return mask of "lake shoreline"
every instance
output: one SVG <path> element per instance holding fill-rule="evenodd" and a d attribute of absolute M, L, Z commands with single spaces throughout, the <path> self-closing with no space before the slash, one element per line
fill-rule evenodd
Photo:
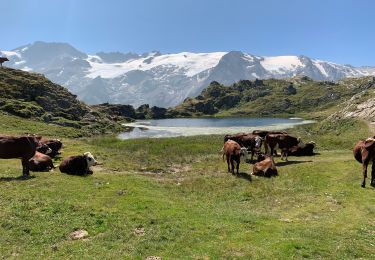
<path fill-rule="evenodd" d="M 119 134 L 118 138 L 122 140 L 144 138 L 162 138 L 184 136 L 208 135 L 221 134 L 231 134 L 241 132 L 250 132 L 257 129 L 270 130 L 283 130 L 300 125 L 315 123 L 317 121 L 311 120 L 307 120 L 300 118 L 251 118 L 239 117 L 235 118 L 232 117 L 228 118 L 187 118 L 140 120 L 134 122 L 123 124 L 125 126 L 133 130 Z"/>

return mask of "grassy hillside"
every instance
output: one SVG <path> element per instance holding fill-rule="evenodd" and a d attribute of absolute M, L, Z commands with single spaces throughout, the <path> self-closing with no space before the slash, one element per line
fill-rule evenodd
<path fill-rule="evenodd" d="M 357 93 L 365 91 L 372 95 L 374 94 L 368 90 L 375 89 L 375 81 L 373 77 L 368 77 L 353 79 L 347 79 L 336 83 L 330 82 L 313 81 L 306 77 L 298 77 L 290 79 L 276 79 L 249 81 L 247 80 L 240 81 L 230 86 L 224 86 L 216 82 L 212 82 L 201 94 L 195 98 L 188 98 L 180 105 L 170 110 L 168 113 L 174 116 L 200 116 L 204 115 L 225 116 L 289 116 L 322 117 L 322 118 L 338 110 L 337 105 L 350 98 Z"/>
<path fill-rule="evenodd" d="M 106 114 L 91 108 L 78 100 L 76 96 L 72 94 L 63 87 L 50 81 L 41 74 L 27 72 L 4 67 L 0 69 L 0 112 L 19 117 L 31 119 L 35 121 L 74 128 L 82 134 L 88 135 L 117 132 L 123 127 L 114 121 Z"/>
<path fill-rule="evenodd" d="M 1 133 L 19 133 L 21 129 L 37 129 L 46 135 L 62 137 L 65 144 L 63 156 L 91 151 L 103 165 L 94 168 L 94 175 L 85 178 L 63 175 L 57 169 L 52 173 L 34 173 L 32 178 L 25 180 L 19 179 L 21 168 L 19 160 L 0 160 L 0 235 L 0 255 L 4 258 L 38 259 L 43 258 L 91 258 L 98 259 L 121 258 L 144 259 L 149 256 L 159 256 L 165 259 L 213 259 L 224 258 L 259 259 L 322 258 L 335 259 L 372 258 L 375 253 L 373 242 L 375 227 L 373 216 L 375 209 L 375 189 L 369 186 L 365 189 L 360 188 L 361 166 L 353 158 L 351 149 L 357 139 L 370 135 L 364 122 L 349 120 L 320 124 L 294 129 L 293 134 L 316 141 L 318 155 L 311 157 L 290 157 L 289 164 L 276 159 L 280 175 L 273 178 L 250 177 L 251 164 L 241 164 L 241 175 L 237 177 L 227 173 L 219 152 L 222 146 L 222 136 L 204 136 L 120 141 L 114 137 L 104 137 L 73 139 L 69 138 L 69 128 L 62 128 L 41 123 L 34 125 L 29 120 L 19 119 L 17 129 L 0 125 Z M 84 240 L 71 240 L 68 235 L 77 228 L 89 231 L 89 237 Z M 0 122 L 10 122 L 12 118 L 0 115 Z"/>

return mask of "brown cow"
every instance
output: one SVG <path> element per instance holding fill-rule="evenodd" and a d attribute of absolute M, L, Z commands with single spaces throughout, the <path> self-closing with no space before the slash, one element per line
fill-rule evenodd
<path fill-rule="evenodd" d="M 225 142 L 225 143 L 222 150 L 223 154 L 222 156 L 224 161 L 224 156 L 225 154 L 228 168 L 228 172 L 232 172 L 233 175 L 234 173 L 234 162 L 236 162 L 236 166 L 237 174 L 239 173 L 239 165 L 242 160 L 246 160 L 247 156 L 247 150 L 245 147 L 241 147 L 238 143 L 232 140 L 229 140 Z"/>
<path fill-rule="evenodd" d="M 41 142 L 42 144 L 47 146 L 50 150 L 50 152 L 44 150 L 43 148 L 39 148 L 38 151 L 45 154 L 49 155 L 52 159 L 53 158 L 57 155 L 60 154 L 59 150 L 61 149 L 63 145 L 61 141 L 58 139 L 50 139 L 46 140 L 41 140 Z"/>
<path fill-rule="evenodd" d="M 360 163 L 362 163 L 363 171 L 363 180 L 361 185 L 364 189 L 366 183 L 367 173 L 367 168 L 370 161 L 372 162 L 371 181 L 371 186 L 375 186 L 375 139 L 373 138 L 369 138 L 366 140 L 361 140 L 357 142 L 353 149 L 353 154 L 356 160 Z"/>
<path fill-rule="evenodd" d="M 90 152 L 87 152 L 82 155 L 76 156 L 71 156 L 63 160 L 59 166 L 60 171 L 71 175 L 81 175 L 81 176 L 89 174 L 93 174 L 93 173 L 90 169 L 90 167 L 95 165 L 98 163 L 97 162 L 94 158 Z"/>
<path fill-rule="evenodd" d="M 271 151 L 269 153 L 272 157 L 276 145 L 278 145 L 281 150 L 281 159 L 282 161 L 284 157 L 287 162 L 288 151 L 291 147 L 296 146 L 302 144 L 302 140 L 299 138 L 293 137 L 287 134 L 267 134 L 265 141 L 266 152 L 268 155 L 268 147 L 269 145 Z"/>
<path fill-rule="evenodd" d="M 10 60 L 6 57 L 0 57 L 0 64 L 2 68 L 2 63 L 6 61 L 8 61 Z"/>
<path fill-rule="evenodd" d="M 303 145 L 299 145 L 289 148 L 288 153 L 289 156 L 310 156 L 314 155 L 314 151 L 313 150 L 315 147 L 315 142 L 311 141 Z"/>
<path fill-rule="evenodd" d="M 251 152 L 251 159 L 249 160 L 253 160 L 254 154 L 259 151 L 260 151 L 262 143 L 262 139 L 260 136 L 252 134 L 240 133 L 235 134 L 237 135 L 225 135 L 224 140 L 225 143 L 228 140 L 232 140 L 236 142 L 242 147 L 246 147 L 249 152 Z"/>
<path fill-rule="evenodd" d="M 33 136 L 23 136 L 19 137 L 7 136 L 0 136 L 0 158 L 3 159 L 21 158 L 22 165 L 23 169 L 23 176 L 29 176 L 29 161 L 35 154 L 37 148 L 40 144 L 41 137 Z"/>
<path fill-rule="evenodd" d="M 267 155 L 265 156 L 261 154 L 260 153 L 259 158 L 263 157 L 261 158 L 264 159 L 254 164 L 253 169 L 252 175 L 262 176 L 269 177 L 278 175 L 278 172 L 272 157 Z"/>
<path fill-rule="evenodd" d="M 44 154 L 37 151 L 33 157 L 29 160 L 29 169 L 32 171 L 48 171 L 54 169 L 55 167 L 50 156 Z"/>

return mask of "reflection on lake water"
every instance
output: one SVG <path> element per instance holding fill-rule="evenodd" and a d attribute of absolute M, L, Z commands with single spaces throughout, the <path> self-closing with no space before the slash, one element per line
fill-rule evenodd
<path fill-rule="evenodd" d="M 282 118 L 205 118 L 201 119 L 195 118 L 180 118 L 178 119 L 143 120 L 141 120 L 131 123 L 125 124 L 125 126 L 133 127 L 133 130 L 129 132 L 125 132 L 119 135 L 119 138 L 124 139 L 147 138 L 157 138 L 183 136 L 205 135 L 220 134 L 228 134 L 242 132 L 250 132 L 257 129 L 270 130 L 280 130 L 303 124 L 313 123 L 315 121 L 308 120 L 304 120 L 300 118 L 292 118 L 288 119 Z"/>

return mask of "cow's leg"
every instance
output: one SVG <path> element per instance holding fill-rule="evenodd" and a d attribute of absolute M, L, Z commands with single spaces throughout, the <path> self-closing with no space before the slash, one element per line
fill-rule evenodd
<path fill-rule="evenodd" d="M 283 150 L 285 161 L 288 161 L 288 153 L 286 149 Z"/>
<path fill-rule="evenodd" d="M 369 160 L 363 162 L 363 180 L 361 185 L 364 189 L 365 188 L 365 184 L 367 176 L 367 167 L 369 162 L 367 161 Z"/>
<path fill-rule="evenodd" d="M 28 176 L 29 174 L 29 160 L 25 158 L 22 158 L 22 159 L 21 163 L 22 161 L 23 172 L 23 176 Z"/>
<path fill-rule="evenodd" d="M 239 174 L 239 169 L 240 161 L 236 161 L 236 165 L 237 175 Z"/>
<path fill-rule="evenodd" d="M 226 158 L 227 162 L 228 172 L 230 172 L 230 161 L 228 155 Z"/>
<path fill-rule="evenodd" d="M 230 160 L 231 164 L 231 171 L 234 176 L 234 160 L 232 159 Z"/>

